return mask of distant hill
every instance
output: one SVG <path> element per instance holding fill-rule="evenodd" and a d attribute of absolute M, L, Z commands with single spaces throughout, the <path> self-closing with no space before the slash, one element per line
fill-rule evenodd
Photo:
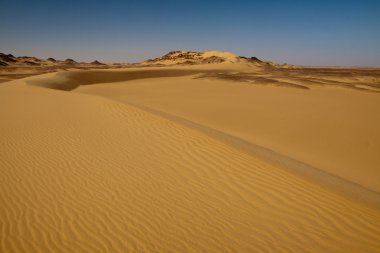
<path fill-rule="evenodd" d="M 37 67 L 72 68 L 82 68 L 123 67 L 139 67 L 152 65 L 157 66 L 188 65 L 215 64 L 219 64 L 228 63 L 232 64 L 237 63 L 245 63 L 249 66 L 253 65 L 256 66 L 270 67 L 285 68 L 291 68 L 295 67 L 294 65 L 286 64 L 281 65 L 266 61 L 261 60 L 256 57 L 250 57 L 238 56 L 230 52 L 212 51 L 197 52 L 193 51 L 172 51 L 162 56 L 157 58 L 144 61 L 140 63 L 130 64 L 105 64 L 95 60 L 90 63 L 78 62 L 70 58 L 63 60 L 57 60 L 53 58 L 44 59 L 40 59 L 36 57 L 24 56 L 17 57 L 11 54 L 0 53 L 0 67 L 5 67 L 9 66 L 18 67 Z"/>
<path fill-rule="evenodd" d="M 229 52 L 213 51 L 197 52 L 193 51 L 172 51 L 162 56 L 154 59 L 150 59 L 141 63 L 143 65 L 193 65 L 208 64 L 231 63 L 243 63 L 252 64 L 258 66 L 286 67 L 290 67 L 293 65 L 281 65 L 261 60 L 256 57 L 250 57 L 238 56 L 234 54 Z"/>
<path fill-rule="evenodd" d="M 200 52 L 184 51 L 172 51 L 165 55 L 157 58 L 148 60 L 143 63 L 154 64 L 172 65 L 181 64 L 188 65 L 203 64 L 220 63 L 224 62 L 228 62 L 232 63 L 238 61 L 238 57 L 232 53 L 215 51 Z"/>
<path fill-rule="evenodd" d="M 24 56 L 17 57 L 11 54 L 8 54 L 0 53 L 0 66 L 4 67 L 8 66 L 21 67 L 36 66 L 47 67 L 51 66 L 52 67 L 57 67 L 76 66 L 80 67 L 82 66 L 84 67 L 89 66 L 87 67 L 96 66 L 107 65 L 96 60 L 90 63 L 79 63 L 74 60 L 69 58 L 65 60 L 57 60 L 53 58 L 44 59 L 40 59 L 36 57 Z"/>

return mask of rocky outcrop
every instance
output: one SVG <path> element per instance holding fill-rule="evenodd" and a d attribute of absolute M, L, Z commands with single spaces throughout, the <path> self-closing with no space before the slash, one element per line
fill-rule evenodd
<path fill-rule="evenodd" d="M 89 64 L 96 65 L 105 65 L 105 64 L 100 62 L 96 60 L 92 62 Z"/>
<path fill-rule="evenodd" d="M 256 57 L 250 57 L 250 58 L 242 56 L 239 56 L 240 59 L 243 59 L 249 62 L 256 63 L 261 63 L 264 61 L 262 61 Z"/>
<path fill-rule="evenodd" d="M 143 64 L 166 65 L 186 65 L 209 64 L 216 63 L 231 62 L 237 62 L 239 58 L 235 55 L 227 52 L 209 51 L 204 52 L 184 51 L 171 51 L 163 56 L 145 61 Z"/>
<path fill-rule="evenodd" d="M 237 56 L 233 54 L 228 52 L 212 51 L 199 52 L 189 51 L 171 51 L 163 56 L 153 59 L 148 60 L 142 63 L 144 65 L 153 65 L 157 66 L 166 65 L 188 65 L 209 64 L 232 63 L 245 63 L 250 65 L 261 66 L 270 66 L 270 64 L 255 57 L 251 57 Z"/>
<path fill-rule="evenodd" d="M 88 68 L 93 68 L 110 67 L 112 66 L 100 62 L 96 60 L 90 63 L 83 62 L 79 63 L 73 59 L 69 58 L 65 60 L 57 60 L 53 58 L 47 58 L 46 60 L 35 57 L 25 56 L 16 57 L 11 54 L 0 53 L 0 67 L 31 67 L 35 66 L 44 68 L 57 68 L 57 69 L 69 67 Z"/>
<path fill-rule="evenodd" d="M 16 62 L 16 60 L 14 56 L 12 55 L 8 55 L 1 53 L 0 54 L 0 60 L 3 62 L 8 62 L 8 63 L 12 62 Z"/>
<path fill-rule="evenodd" d="M 25 61 L 22 63 L 32 66 L 36 66 L 41 65 L 33 61 Z"/>
<path fill-rule="evenodd" d="M 66 64 L 72 65 L 77 64 L 77 62 L 70 58 L 67 59 L 63 62 Z"/>

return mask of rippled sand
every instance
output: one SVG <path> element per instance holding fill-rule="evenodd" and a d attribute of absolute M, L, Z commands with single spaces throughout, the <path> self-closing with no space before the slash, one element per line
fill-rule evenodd
<path fill-rule="evenodd" d="M 378 171 L 380 144 L 380 96 L 376 89 L 376 83 L 366 90 L 338 85 L 319 85 L 298 81 L 305 89 L 292 86 L 278 87 L 280 82 L 259 82 L 257 73 L 255 81 L 242 77 L 255 75 L 242 67 L 208 67 L 130 69 L 121 71 L 84 71 L 47 74 L 0 84 L 0 198 L 0 252 L 378 252 L 380 245 L 380 220 Z M 347 85 L 353 80 L 340 80 Z M 296 83 L 290 76 L 288 82 Z"/>

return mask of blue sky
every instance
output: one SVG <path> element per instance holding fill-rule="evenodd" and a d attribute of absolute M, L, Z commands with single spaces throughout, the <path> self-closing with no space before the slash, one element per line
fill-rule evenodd
<path fill-rule="evenodd" d="M 97 59 L 106 62 L 135 62 L 159 56 L 171 50 L 192 50 L 196 51 L 211 50 L 229 51 L 239 55 L 252 56 L 281 63 L 289 63 L 305 65 L 380 66 L 380 0 L 322 0 L 318 1 L 298 0 L 244 1 L 240 0 L 228 1 L 198 0 L 176 1 L 172 0 L 150 1 L 139 0 L 128 1 L 68 0 L 64 1 L 22 0 L 0 0 L 0 52 L 41 57 L 42 58 L 53 57 L 59 59 L 71 58 L 82 61 L 90 61 Z"/>

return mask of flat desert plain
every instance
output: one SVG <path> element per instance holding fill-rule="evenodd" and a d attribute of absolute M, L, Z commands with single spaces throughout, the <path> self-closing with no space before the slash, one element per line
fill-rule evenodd
<path fill-rule="evenodd" d="M 252 66 L 245 62 L 173 66 L 144 66 L 114 70 L 73 70 L 50 73 L 0 83 L 0 252 L 343 252 L 380 252 L 380 69 L 286 68 Z"/>

